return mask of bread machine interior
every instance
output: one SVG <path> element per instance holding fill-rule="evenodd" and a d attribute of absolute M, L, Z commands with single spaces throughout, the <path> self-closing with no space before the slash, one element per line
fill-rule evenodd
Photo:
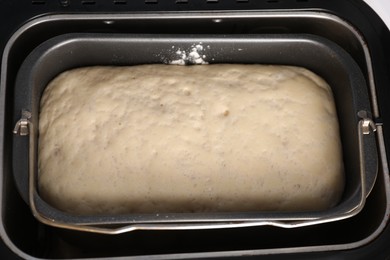
<path fill-rule="evenodd" d="M 16 194 L 16 188 L 29 206 L 19 198 L 14 201 L 28 213 L 33 203 L 37 209 L 35 215 L 44 213 L 43 225 L 39 224 L 53 238 L 50 256 L 56 258 L 62 254 L 58 246 L 62 244 L 69 248 L 70 257 L 96 257 L 116 255 L 120 256 L 142 254 L 149 250 L 155 254 L 165 254 L 174 251 L 169 249 L 169 241 L 182 241 L 181 254 L 212 251 L 225 251 L 229 247 L 238 250 L 256 249 L 259 255 L 268 252 L 277 253 L 290 248 L 296 252 L 320 251 L 331 246 L 333 250 L 357 247 L 371 239 L 384 227 L 388 195 L 387 168 L 381 159 L 384 155 L 381 126 L 374 125 L 372 120 L 379 116 L 376 100 L 376 92 L 367 48 L 357 32 L 340 18 L 324 13 L 260 13 L 244 16 L 227 12 L 220 14 L 218 21 L 208 14 L 183 16 L 167 14 L 158 19 L 154 16 L 142 15 L 128 19 L 126 15 L 117 17 L 102 15 L 82 16 L 86 27 L 81 31 L 70 29 L 81 20 L 79 16 L 45 17 L 39 22 L 34 21 L 24 27 L 14 39 L 13 46 L 26 46 L 22 54 L 16 54 L 17 47 L 10 48 L 8 57 L 16 57 L 20 65 L 27 59 L 27 65 L 9 67 L 9 73 L 29 75 L 15 80 L 16 90 L 7 92 L 8 105 L 5 110 L 9 121 L 8 129 L 11 134 L 15 124 L 19 121 L 17 132 L 29 131 L 28 136 L 8 136 L 13 142 L 12 168 L 9 172 L 8 183 L 15 179 L 11 193 Z M 348 71 L 337 75 L 337 80 L 354 81 L 348 79 L 349 69 L 359 71 L 353 77 L 362 88 L 357 92 L 354 87 L 348 88 L 338 87 L 334 89 L 343 145 L 344 162 L 349 172 L 354 172 L 356 177 L 346 177 L 346 188 L 341 209 L 336 207 L 330 216 L 322 212 L 312 215 L 300 212 L 285 216 L 275 212 L 262 215 L 217 215 L 169 215 L 169 221 L 161 221 L 154 216 L 132 216 L 130 222 L 136 222 L 138 231 L 112 236 L 101 235 L 107 226 L 113 225 L 118 234 L 134 229 L 121 230 L 123 226 L 128 227 L 129 218 L 120 216 L 112 221 L 113 216 L 87 218 L 65 214 L 52 208 L 42 200 L 26 174 L 36 173 L 37 133 L 33 128 L 37 127 L 38 104 L 43 87 L 59 72 L 75 67 L 93 65 L 126 65 L 127 61 L 120 57 L 115 61 L 106 58 L 111 56 L 100 51 L 112 45 L 120 49 L 130 34 L 135 51 L 142 52 L 141 46 L 152 42 L 150 49 L 172 46 L 172 40 L 187 45 L 207 41 L 223 50 L 226 44 L 235 45 L 239 43 L 252 50 L 246 55 L 232 58 L 239 63 L 251 63 L 256 50 L 256 44 L 261 44 L 265 48 L 271 46 L 267 39 L 272 39 L 272 45 L 280 41 L 283 51 L 289 50 L 298 37 L 300 45 L 327 50 L 322 55 L 330 54 L 328 47 L 333 46 L 351 59 L 353 65 L 348 61 L 335 59 Z M 29 48 L 28 34 L 40 30 L 51 31 L 50 35 L 42 35 Z M 150 62 L 150 58 L 129 52 L 133 64 Z M 257 240 L 265 236 L 270 238 L 260 244 L 233 242 L 248 237 Z M 331 79 L 321 64 L 303 64 Z M 201 239 L 207 235 L 218 241 L 211 249 Z M 110 242 L 109 248 L 93 250 L 88 250 L 92 245 Z M 279 63 L 295 65 L 280 55 L 280 62 L 270 60 L 265 63 Z M 343 203 L 357 211 L 353 216 L 346 213 Z M 231 63 L 231 56 L 216 57 L 222 62 Z M 331 217 L 332 221 L 309 221 L 312 216 L 318 219 Z M 60 48 L 65 45 L 78 56 L 76 60 L 72 54 Z M 241 21 L 239 33 L 232 29 L 237 20 Z M 74 226 L 92 227 L 93 234 Z M 226 229 L 226 222 L 237 224 L 235 229 Z M 314 242 L 307 234 L 318 233 L 318 239 Z M 152 242 L 147 246 L 140 246 L 143 239 Z M 103 24 L 111 29 L 97 30 Z M 88 52 L 82 53 L 86 46 L 92 46 Z M 195 35 L 184 35 L 189 29 Z M 307 56 L 302 62 L 312 63 Z M 129 242 L 134 243 L 135 247 L 127 248 Z M 133 26 L 145 21 L 149 21 L 141 26 Z M 50 223 L 65 230 L 50 227 Z M 161 30 L 171 35 L 158 34 Z M 309 22 L 311 27 L 301 26 Z M 159 231 L 159 224 L 165 231 Z M 141 229 L 155 229 L 146 232 Z M 355 229 L 356 224 L 363 228 Z M 279 227 L 297 227 L 292 229 Z M 371 225 L 366 225 L 369 218 Z M 196 246 L 189 241 L 196 241 Z M 67 25 L 60 27 L 61 22 Z M 52 28 L 63 28 L 56 31 Z M 31 217 L 30 222 L 36 221 Z"/>

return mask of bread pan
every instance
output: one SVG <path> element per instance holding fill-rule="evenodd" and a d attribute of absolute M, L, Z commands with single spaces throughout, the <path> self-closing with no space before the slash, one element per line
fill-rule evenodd
<path fill-rule="evenodd" d="M 13 170 L 16 184 L 24 200 L 29 204 L 34 215 L 40 221 L 49 225 L 68 229 L 106 234 L 117 234 L 141 229 L 146 230 L 206 229 L 244 227 L 267 225 L 289 228 L 320 224 L 352 217 L 361 211 L 376 179 L 378 163 L 375 130 L 375 126 L 370 117 L 371 111 L 366 82 L 359 68 L 351 57 L 339 46 L 328 40 L 314 35 L 300 34 L 279 35 L 275 34 L 264 35 L 140 35 L 79 33 L 61 35 L 48 40 L 33 50 L 25 60 L 19 70 L 15 87 L 14 107 L 15 121 L 13 144 Z M 191 50 L 197 43 L 209 47 L 203 49 L 204 61 L 210 63 L 230 63 L 291 65 L 305 67 L 325 79 L 332 88 L 338 114 L 343 151 L 346 183 L 344 193 L 339 204 L 327 211 L 293 212 L 182 213 L 78 216 L 59 211 L 44 201 L 39 195 L 36 183 L 37 175 L 37 150 L 39 105 L 42 92 L 51 79 L 66 70 L 78 67 L 97 65 L 108 65 L 112 66 L 167 63 L 177 60 L 176 50 Z M 198 62 L 186 58 L 185 63 Z"/>

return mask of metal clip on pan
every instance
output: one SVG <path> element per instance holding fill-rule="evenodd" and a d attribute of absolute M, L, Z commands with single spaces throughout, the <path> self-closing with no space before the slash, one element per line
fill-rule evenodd
<path fill-rule="evenodd" d="M 56 227 L 79 231 L 114 235 L 128 232 L 136 230 L 172 230 L 211 229 L 234 228 L 269 225 L 286 228 L 292 228 L 324 223 L 344 219 L 358 214 L 364 206 L 368 193 L 366 185 L 365 159 L 364 148 L 364 137 L 376 131 L 376 126 L 374 122 L 368 115 L 367 111 L 359 111 L 357 116 L 361 119 L 358 123 L 359 147 L 360 164 L 361 192 L 361 196 L 360 203 L 352 210 L 340 215 L 336 219 L 332 217 L 316 218 L 295 221 L 269 220 L 263 219 L 246 221 L 218 222 L 191 222 L 169 223 L 141 223 L 125 225 L 120 227 L 108 227 L 67 223 L 52 219 L 45 216 L 38 211 L 35 202 L 35 197 L 38 196 L 37 189 L 36 156 L 34 151 L 35 147 L 35 129 L 31 121 L 31 113 L 23 109 L 21 119 L 15 124 L 14 134 L 21 136 L 29 136 L 29 202 L 33 215 L 41 222 L 48 225 Z"/>
<path fill-rule="evenodd" d="M 22 110 L 22 114 L 21 118 L 16 124 L 14 128 L 13 133 L 17 135 L 24 136 L 29 135 L 29 125 L 32 123 L 28 120 L 31 118 L 31 114 L 30 112 L 26 110 Z"/>

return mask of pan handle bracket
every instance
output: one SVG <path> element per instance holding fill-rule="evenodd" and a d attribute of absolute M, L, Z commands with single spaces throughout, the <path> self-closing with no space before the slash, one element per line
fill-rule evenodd
<path fill-rule="evenodd" d="M 360 117 L 362 121 L 361 122 L 362 133 L 363 135 L 367 135 L 371 133 L 371 131 L 375 132 L 377 130 L 375 122 L 371 119 L 367 111 L 364 111 L 362 110 L 358 112 L 358 116 Z"/>
<path fill-rule="evenodd" d="M 22 136 L 26 136 L 30 134 L 29 126 L 30 124 L 31 112 L 30 112 L 27 110 L 23 109 L 21 113 L 21 117 L 17 122 L 14 128 L 13 133 L 16 135 Z"/>

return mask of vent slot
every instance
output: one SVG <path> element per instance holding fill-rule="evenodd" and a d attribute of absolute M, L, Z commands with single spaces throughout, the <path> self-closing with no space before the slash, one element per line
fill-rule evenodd
<path fill-rule="evenodd" d="M 247 3 L 250 1 L 248 0 L 236 0 L 237 3 Z"/>
<path fill-rule="evenodd" d="M 94 0 L 82 0 L 81 3 L 83 5 L 95 5 L 96 3 L 96 1 Z"/>
<path fill-rule="evenodd" d="M 127 0 L 115 0 L 113 1 L 114 5 L 126 5 L 127 4 Z"/>
<path fill-rule="evenodd" d="M 188 0 L 176 0 L 175 3 L 178 4 L 187 4 L 188 2 Z"/>
<path fill-rule="evenodd" d="M 33 0 L 31 1 L 32 5 L 42 5 L 46 4 L 46 0 Z"/>
<path fill-rule="evenodd" d="M 145 4 L 157 4 L 158 2 L 158 0 L 145 0 Z"/>
<path fill-rule="evenodd" d="M 206 3 L 217 3 L 220 1 L 218 0 L 206 0 Z"/>
<path fill-rule="evenodd" d="M 60 5 L 64 7 L 65 7 L 69 6 L 70 2 L 70 0 L 59 0 Z"/>

